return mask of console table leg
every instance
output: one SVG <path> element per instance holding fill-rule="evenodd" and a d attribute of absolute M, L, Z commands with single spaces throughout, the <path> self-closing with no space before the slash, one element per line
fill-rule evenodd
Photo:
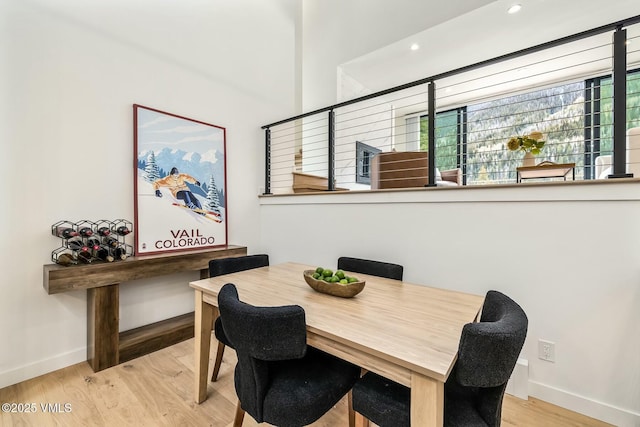
<path fill-rule="evenodd" d="M 119 284 L 87 289 L 87 359 L 93 370 L 96 372 L 118 364 L 119 362 Z"/>

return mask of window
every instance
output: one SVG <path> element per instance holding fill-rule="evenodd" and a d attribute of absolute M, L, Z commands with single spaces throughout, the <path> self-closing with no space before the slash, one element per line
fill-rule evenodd
<path fill-rule="evenodd" d="M 462 115 L 464 108 L 446 111 L 436 114 L 436 142 L 435 146 L 436 152 L 436 167 L 441 170 L 444 170 L 457 168 L 460 163 L 459 159 L 459 137 L 461 134 L 459 128 L 462 122 Z M 420 151 L 428 151 L 428 115 L 420 116 Z"/>
<path fill-rule="evenodd" d="M 371 179 L 370 172 L 372 157 L 382 151 L 379 149 L 363 143 L 359 141 L 356 141 L 356 182 L 363 184 L 371 184 Z"/>
<path fill-rule="evenodd" d="M 442 170 L 462 167 L 465 184 L 474 185 L 516 182 L 516 168 L 521 165 L 523 152 L 510 152 L 505 145 L 511 136 L 526 134 L 536 130 L 544 134 L 546 143 L 541 154 L 537 156 L 536 162 L 576 163 L 576 179 L 593 179 L 595 159 L 599 156 L 611 154 L 613 146 L 612 125 L 612 79 L 608 76 L 596 78 L 499 98 L 437 113 L 436 118 L 436 166 Z M 627 128 L 640 126 L 640 69 L 627 75 Z M 420 118 L 420 151 L 428 151 L 428 116 L 423 114 Z"/>
<path fill-rule="evenodd" d="M 541 131 L 545 137 L 546 143 L 541 154 L 537 156 L 536 163 L 547 161 L 558 163 L 576 163 L 576 176 L 579 176 L 584 165 L 584 83 L 574 83 L 520 94 L 468 106 L 467 111 L 467 183 L 472 184 L 515 182 L 516 178 L 516 167 L 521 166 L 523 153 L 509 151 L 506 146 L 508 140 L 513 136 L 527 134 L 533 131 Z"/>
<path fill-rule="evenodd" d="M 612 154 L 613 146 L 613 92 L 613 85 L 612 78 L 607 76 L 590 80 L 588 82 L 591 86 L 594 94 L 593 98 L 599 100 L 599 109 L 594 109 L 589 118 L 594 125 L 594 131 L 591 136 L 594 157 L 598 155 L 605 155 Z M 627 73 L 627 112 L 626 117 L 627 125 L 627 129 L 640 126 L 640 70 L 635 70 Z"/>

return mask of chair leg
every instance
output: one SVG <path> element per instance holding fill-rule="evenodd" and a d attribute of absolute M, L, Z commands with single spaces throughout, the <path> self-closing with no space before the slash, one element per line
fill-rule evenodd
<path fill-rule="evenodd" d="M 349 427 L 370 427 L 370 421 L 361 414 L 354 411 L 353 406 L 352 391 L 349 391 L 348 396 L 348 417 Z"/>
<path fill-rule="evenodd" d="M 353 413 L 353 426 L 362 427 L 370 427 L 370 421 L 365 417 L 361 414 L 354 411 L 353 409 L 352 402 L 351 391 L 349 392 L 350 400 L 350 414 L 349 412 L 350 417 L 349 419 L 350 427 L 352 426 L 351 416 Z M 364 376 L 369 370 L 362 368 L 361 369 L 360 377 Z"/>
<path fill-rule="evenodd" d="M 233 427 L 241 427 L 244 419 L 245 412 L 241 407 L 240 401 L 238 401 L 236 409 L 236 413 L 235 415 Z"/>
<path fill-rule="evenodd" d="M 217 378 L 220 368 L 225 347 L 225 344 L 218 342 L 218 346 L 212 376 L 210 381 L 214 382 L 218 379 Z"/>
<path fill-rule="evenodd" d="M 355 413 L 353 409 L 352 391 L 350 390 L 348 393 L 347 397 L 348 401 L 348 417 L 349 427 L 355 427 Z"/>
<path fill-rule="evenodd" d="M 358 427 L 368 427 L 370 426 L 370 422 L 369 419 L 368 419 L 359 413 L 354 413 L 356 414 L 357 426 Z"/>

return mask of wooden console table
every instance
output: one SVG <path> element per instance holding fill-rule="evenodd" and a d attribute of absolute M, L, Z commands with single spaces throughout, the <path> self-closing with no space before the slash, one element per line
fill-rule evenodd
<path fill-rule="evenodd" d="M 181 253 L 176 253 L 136 257 L 131 257 L 123 261 L 66 267 L 55 264 L 44 265 L 43 271 L 44 275 L 43 285 L 48 294 L 52 294 L 80 290 L 87 290 L 87 359 L 94 371 L 99 371 L 190 338 L 194 336 L 194 314 L 190 313 L 127 331 L 119 332 L 119 284 L 123 282 L 172 274 L 178 272 L 200 270 L 200 278 L 208 278 L 208 263 L 210 259 L 242 256 L 247 254 L 247 247 L 230 245 L 225 247 Z"/>

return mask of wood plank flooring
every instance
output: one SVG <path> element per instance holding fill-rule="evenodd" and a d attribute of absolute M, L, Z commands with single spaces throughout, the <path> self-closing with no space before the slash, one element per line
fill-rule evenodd
<path fill-rule="evenodd" d="M 92 371 L 87 363 L 80 363 L 0 390 L 0 403 L 31 404 L 32 413 L 20 413 L 0 412 L 0 427 L 93 426 L 98 427 L 153 426 L 191 426 L 232 427 L 236 405 L 236 397 L 233 382 L 233 369 L 235 365 L 235 354 L 231 349 L 226 350 L 217 382 L 208 384 L 208 400 L 199 405 L 194 403 L 194 340 L 191 339 L 96 373 Z M 533 398 L 525 401 L 506 394 L 503 409 L 502 426 L 535 427 L 539 426 L 570 427 L 608 426 L 608 424 L 566 410 Z M 311 426 L 318 427 L 348 426 L 346 399 L 343 399 L 335 408 Z M 256 423 L 247 413 L 242 427 L 262 425 Z M 216 348 L 217 342 L 212 338 L 212 349 Z M 44 411 L 58 408 L 58 412 Z M 213 362 L 210 358 L 210 373 Z"/>

